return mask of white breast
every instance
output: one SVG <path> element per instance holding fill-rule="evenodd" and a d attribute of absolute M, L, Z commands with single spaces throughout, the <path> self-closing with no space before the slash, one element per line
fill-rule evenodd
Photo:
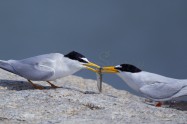
<path fill-rule="evenodd" d="M 48 80 L 53 80 L 67 76 L 71 75 L 80 70 L 81 69 L 82 69 L 79 63 L 75 61 L 65 57 L 63 57 L 59 58 L 57 61 L 56 59 L 54 66 L 55 64 L 54 71 L 55 69 L 55 74 Z"/>

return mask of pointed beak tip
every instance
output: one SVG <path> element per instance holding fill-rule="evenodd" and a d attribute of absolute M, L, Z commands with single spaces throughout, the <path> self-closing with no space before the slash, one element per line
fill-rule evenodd
<path fill-rule="evenodd" d="M 115 66 L 104 66 L 106 67 L 102 67 L 102 72 L 107 73 L 118 73 L 119 72 L 116 68 L 115 70 Z"/>

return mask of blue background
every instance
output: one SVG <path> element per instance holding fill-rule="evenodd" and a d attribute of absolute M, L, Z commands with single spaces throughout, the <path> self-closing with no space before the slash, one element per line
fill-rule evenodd
<path fill-rule="evenodd" d="M 81 0 L 0 0 L 0 59 L 4 60 L 11 59 L 21 59 L 45 53 L 58 52 L 65 54 L 73 50 L 77 51 L 85 55 L 90 60 L 102 66 L 105 65 L 117 65 L 123 63 L 129 63 L 135 65 L 143 70 L 175 78 L 187 78 L 187 0 L 157 0 L 153 1 L 149 0 Z M 116 88 L 131 91 L 125 83 L 120 78 L 115 75 L 108 75 L 104 74 L 104 81 Z M 75 74 L 87 78 L 96 79 L 95 74 L 87 70 L 83 70 Z"/>

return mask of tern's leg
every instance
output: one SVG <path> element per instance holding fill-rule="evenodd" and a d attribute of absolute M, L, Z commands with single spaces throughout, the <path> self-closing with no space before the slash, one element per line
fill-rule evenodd
<path fill-rule="evenodd" d="M 59 88 L 59 87 L 53 84 L 49 81 L 45 81 L 51 85 L 51 87 L 55 88 Z"/>
<path fill-rule="evenodd" d="M 154 105 L 157 107 L 161 107 L 163 104 L 163 102 L 158 102 Z"/>
<path fill-rule="evenodd" d="M 41 86 L 39 86 L 35 84 L 30 80 L 27 81 L 30 82 L 35 89 L 41 89 L 39 90 L 45 89 Z"/>

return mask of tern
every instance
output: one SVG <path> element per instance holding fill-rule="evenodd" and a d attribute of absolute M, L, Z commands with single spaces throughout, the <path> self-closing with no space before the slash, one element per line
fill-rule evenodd
<path fill-rule="evenodd" d="M 25 78 L 26 79 L 32 84 L 34 88 L 39 89 L 43 89 L 43 87 L 35 84 L 31 81 L 45 81 L 51 85 L 51 87 L 56 88 L 58 88 L 58 86 L 56 86 L 50 82 L 55 80 L 72 74 L 82 69 L 87 69 L 95 72 L 97 71 L 93 68 L 90 67 L 100 68 L 101 67 L 91 62 L 83 55 L 77 52 L 73 51 L 65 55 L 58 53 L 53 53 L 41 55 L 33 57 L 20 60 L 7 60 L 9 61 L 0 60 L 0 68 L 7 71 L 15 74 Z"/>
<path fill-rule="evenodd" d="M 186 96 L 187 94 L 187 80 L 185 79 L 176 79 L 167 77 L 157 74 L 144 71 L 143 71 L 135 66 L 130 64 L 120 64 L 122 65 L 112 66 L 106 66 L 101 69 L 103 69 L 102 72 L 109 73 L 117 73 L 117 75 L 123 79 L 126 83 L 126 84 L 134 90 L 141 94 L 145 97 L 153 101 L 158 102 L 156 105 L 156 106 L 160 106 L 162 105 L 164 101 L 168 101 L 174 99 L 178 97 Z"/>

